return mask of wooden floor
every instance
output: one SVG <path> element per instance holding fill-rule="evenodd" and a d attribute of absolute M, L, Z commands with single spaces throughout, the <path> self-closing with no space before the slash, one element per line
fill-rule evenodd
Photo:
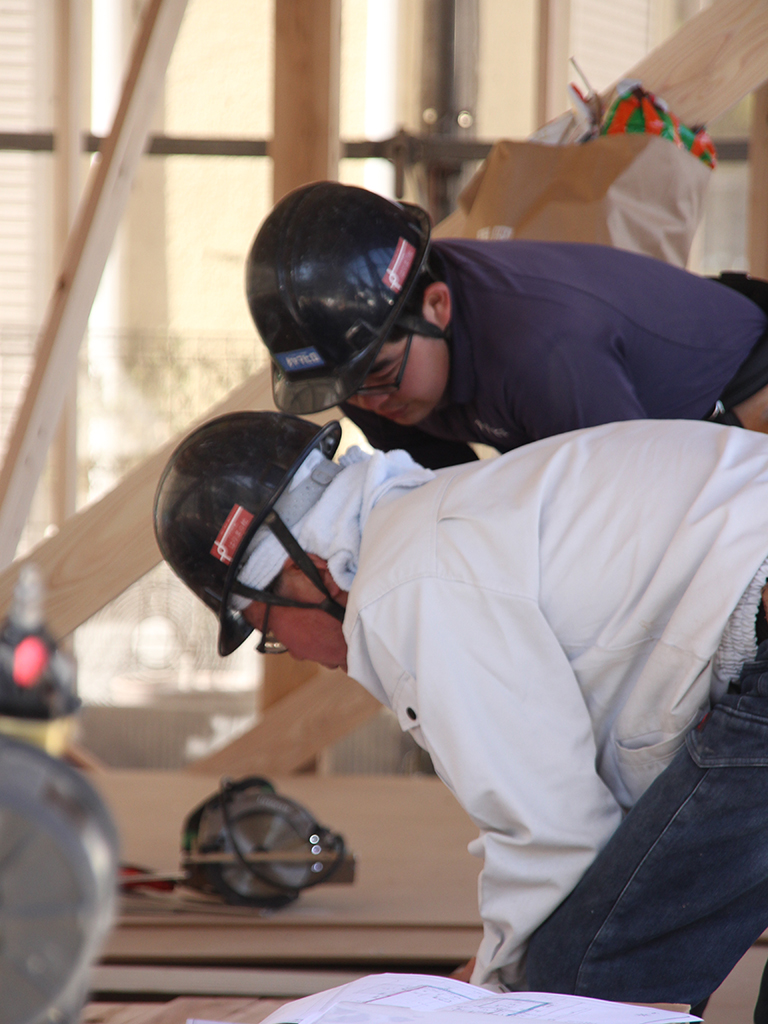
<path fill-rule="evenodd" d="M 187 1019 L 192 1018 L 200 1020 L 235 1022 L 239 1024 L 257 1024 L 286 1001 L 282 1000 L 216 998 L 178 998 L 164 1005 L 141 1003 L 92 1003 L 86 1007 L 81 1018 L 81 1024 L 186 1024 Z"/>
<path fill-rule="evenodd" d="M 705 1024 L 752 1024 L 754 1004 L 758 993 L 763 968 L 768 957 L 768 946 L 761 943 L 750 949 L 710 1000 L 705 1016 Z"/>
<path fill-rule="evenodd" d="M 321 823 L 342 832 L 357 857 L 357 877 L 354 885 L 323 885 L 304 893 L 294 905 L 270 914 L 220 906 L 175 910 L 162 903 L 125 908 L 108 942 L 96 975 L 108 1001 L 110 991 L 141 992 L 140 972 L 161 972 L 169 984 L 163 994 L 156 984 L 152 996 L 167 1002 L 91 1002 L 83 1012 L 82 1024 L 185 1024 L 188 1018 L 256 1024 L 286 1001 L 365 973 L 390 969 L 446 971 L 474 954 L 482 932 L 476 902 L 476 880 L 480 865 L 465 849 L 477 831 L 445 787 L 435 778 L 293 776 L 275 781 L 279 790 L 307 805 Z M 217 779 L 170 772 L 107 772 L 94 780 L 112 809 L 121 832 L 124 859 L 162 871 L 178 868 L 180 826 L 188 812 L 217 788 Z M 709 1002 L 705 1024 L 750 1024 L 768 944 L 752 948 Z"/>

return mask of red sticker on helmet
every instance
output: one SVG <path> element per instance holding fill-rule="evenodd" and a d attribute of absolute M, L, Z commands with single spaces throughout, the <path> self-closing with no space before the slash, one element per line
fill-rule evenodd
<path fill-rule="evenodd" d="M 212 547 L 210 553 L 225 564 L 230 564 L 253 518 L 252 514 L 236 503 L 231 510 Z"/>
<path fill-rule="evenodd" d="M 402 237 L 398 241 L 395 252 L 382 280 L 393 292 L 399 293 L 404 285 L 415 256 L 415 247 Z"/>

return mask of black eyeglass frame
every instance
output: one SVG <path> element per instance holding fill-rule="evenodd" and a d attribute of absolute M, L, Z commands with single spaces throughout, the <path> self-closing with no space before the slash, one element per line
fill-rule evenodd
<path fill-rule="evenodd" d="M 353 393 L 357 395 L 376 395 L 389 394 L 398 391 L 401 385 L 408 360 L 412 342 L 415 332 L 411 330 L 408 334 L 404 351 L 398 371 L 394 381 L 390 384 L 372 385 L 362 385 Z"/>
<path fill-rule="evenodd" d="M 271 603 L 267 602 L 262 627 L 261 638 L 255 649 L 258 653 L 274 655 L 288 653 L 288 648 L 279 641 L 269 629 L 268 625 L 271 606 Z"/>

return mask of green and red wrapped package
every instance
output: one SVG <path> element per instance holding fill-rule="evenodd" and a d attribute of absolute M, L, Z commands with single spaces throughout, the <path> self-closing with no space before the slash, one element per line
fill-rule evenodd
<path fill-rule="evenodd" d="M 683 124 L 668 108 L 665 102 L 642 88 L 639 84 L 619 86 L 619 95 L 605 115 L 600 130 L 601 135 L 633 133 L 658 135 L 675 143 L 679 148 L 686 149 L 712 169 L 716 166 L 715 148 L 711 138 L 704 129 L 693 129 Z"/>

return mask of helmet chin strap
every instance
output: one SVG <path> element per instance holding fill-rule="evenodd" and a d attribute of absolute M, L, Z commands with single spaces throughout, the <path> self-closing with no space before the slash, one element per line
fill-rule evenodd
<path fill-rule="evenodd" d="M 344 619 L 345 609 L 330 594 L 317 568 L 275 510 L 271 509 L 262 523 L 269 528 L 299 568 L 310 581 L 325 597 L 322 602 L 316 603 L 299 601 L 276 594 L 269 590 L 261 590 L 250 587 L 237 580 L 233 583 L 231 592 L 269 605 L 322 610 L 341 623 Z"/>
<path fill-rule="evenodd" d="M 407 332 L 412 332 L 421 336 L 445 339 L 447 331 L 434 324 L 427 320 L 422 316 L 406 314 L 402 314 L 396 321 L 395 326 L 403 329 Z"/>

